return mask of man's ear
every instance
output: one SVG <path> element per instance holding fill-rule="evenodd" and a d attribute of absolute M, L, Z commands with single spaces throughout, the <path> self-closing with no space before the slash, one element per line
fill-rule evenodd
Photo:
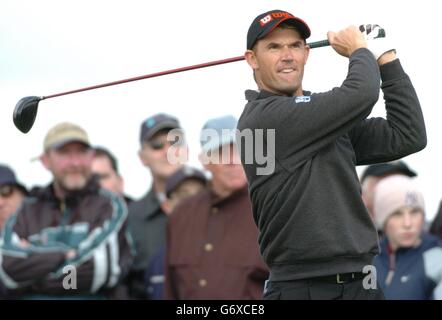
<path fill-rule="evenodd" d="M 306 66 L 307 62 L 309 56 L 310 50 L 310 48 L 307 44 L 305 48 L 306 50 L 306 52 L 304 60 L 304 66 L 305 64 Z"/>
<path fill-rule="evenodd" d="M 256 57 L 255 52 L 251 50 L 247 50 L 244 55 L 245 58 L 247 62 L 251 67 L 254 70 L 258 69 L 259 67 Z"/>
<path fill-rule="evenodd" d="M 199 152 L 198 158 L 200 162 L 205 170 L 209 170 L 209 165 L 208 160 L 209 160 L 206 153 L 205 155 L 202 151 L 200 154 Z"/>
<path fill-rule="evenodd" d="M 138 151 L 138 155 L 140 160 L 143 165 L 144 166 L 148 166 L 149 164 L 147 158 L 146 160 L 146 156 L 143 152 L 143 149 L 141 149 Z"/>
<path fill-rule="evenodd" d="M 124 178 L 120 175 L 117 176 L 117 177 L 119 185 L 119 190 L 122 195 L 124 191 Z"/>
<path fill-rule="evenodd" d="M 46 152 L 40 156 L 39 159 L 42 164 L 46 169 L 50 171 L 50 163 L 48 154 Z"/>

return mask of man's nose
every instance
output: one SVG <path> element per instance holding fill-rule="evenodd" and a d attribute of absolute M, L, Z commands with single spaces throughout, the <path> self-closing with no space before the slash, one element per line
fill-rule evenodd
<path fill-rule="evenodd" d="M 71 153 L 69 156 L 69 162 L 72 166 L 73 165 L 77 166 L 82 164 L 84 156 L 81 154 L 75 153 Z"/>
<path fill-rule="evenodd" d="M 292 61 L 293 59 L 293 54 L 291 49 L 287 46 L 283 46 L 281 53 L 282 55 L 282 59 L 285 61 Z"/>

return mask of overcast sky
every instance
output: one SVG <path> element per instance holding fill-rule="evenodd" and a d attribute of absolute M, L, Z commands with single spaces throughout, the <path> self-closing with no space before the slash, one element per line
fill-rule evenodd
<path fill-rule="evenodd" d="M 147 117 L 158 112 L 168 112 L 180 118 L 190 143 L 191 163 L 197 167 L 198 141 L 199 130 L 207 119 L 228 114 L 239 117 L 245 104 L 243 90 L 256 88 L 249 68 L 245 61 L 167 76 L 46 100 L 40 103 L 38 117 L 32 130 L 25 136 L 13 126 L 12 113 L 15 105 L 20 98 L 33 95 L 42 96 L 87 86 L 184 66 L 242 55 L 245 49 L 247 28 L 254 17 L 267 10 L 276 9 L 286 10 L 304 19 L 312 30 L 311 42 L 324 39 L 328 30 L 337 31 L 351 24 L 376 23 L 384 27 L 388 36 L 394 43 L 406 72 L 410 75 L 420 98 L 427 126 L 428 146 L 424 151 L 404 159 L 419 175 L 417 181 L 424 192 L 427 202 L 427 217 L 431 218 L 436 212 L 441 195 L 441 167 L 442 107 L 440 103 L 441 45 L 438 20 L 440 16 L 436 1 L 390 1 L 380 0 L 362 1 L 274 0 L 208 1 L 198 0 L 126 1 L 0 0 L 0 134 L 1 140 L 0 163 L 7 163 L 15 169 L 20 180 L 29 186 L 49 183 L 51 176 L 40 163 L 29 160 L 42 153 L 42 142 L 48 129 L 61 121 L 71 121 L 79 124 L 87 130 L 93 144 L 105 146 L 117 155 L 126 184 L 126 192 L 136 198 L 141 197 L 150 187 L 150 176 L 137 157 L 140 124 Z M 329 48 L 313 49 L 305 70 L 304 89 L 316 92 L 325 91 L 340 85 L 346 76 L 347 60 Z M 379 103 L 371 115 L 382 117 L 385 113 Z"/>

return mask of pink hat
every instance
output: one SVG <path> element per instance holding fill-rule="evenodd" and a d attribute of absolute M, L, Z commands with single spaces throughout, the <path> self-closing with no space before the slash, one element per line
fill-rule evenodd
<path fill-rule="evenodd" d="M 379 230 L 383 229 L 388 217 L 403 207 L 409 206 L 415 208 L 420 208 L 425 214 L 425 205 L 423 196 L 411 178 L 403 175 L 392 175 L 381 180 L 376 186 L 374 194 L 374 213 L 376 225 Z"/>

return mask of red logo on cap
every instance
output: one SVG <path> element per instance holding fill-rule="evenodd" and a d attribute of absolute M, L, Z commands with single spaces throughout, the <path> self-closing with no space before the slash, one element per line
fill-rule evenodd
<path fill-rule="evenodd" d="M 286 12 L 275 12 L 277 13 L 272 13 L 272 15 L 275 19 L 288 18 L 294 18 L 294 16 Z"/>
<path fill-rule="evenodd" d="M 264 17 L 265 18 L 260 19 L 260 25 L 263 26 L 269 22 L 272 21 L 272 17 L 270 14 Z"/>

